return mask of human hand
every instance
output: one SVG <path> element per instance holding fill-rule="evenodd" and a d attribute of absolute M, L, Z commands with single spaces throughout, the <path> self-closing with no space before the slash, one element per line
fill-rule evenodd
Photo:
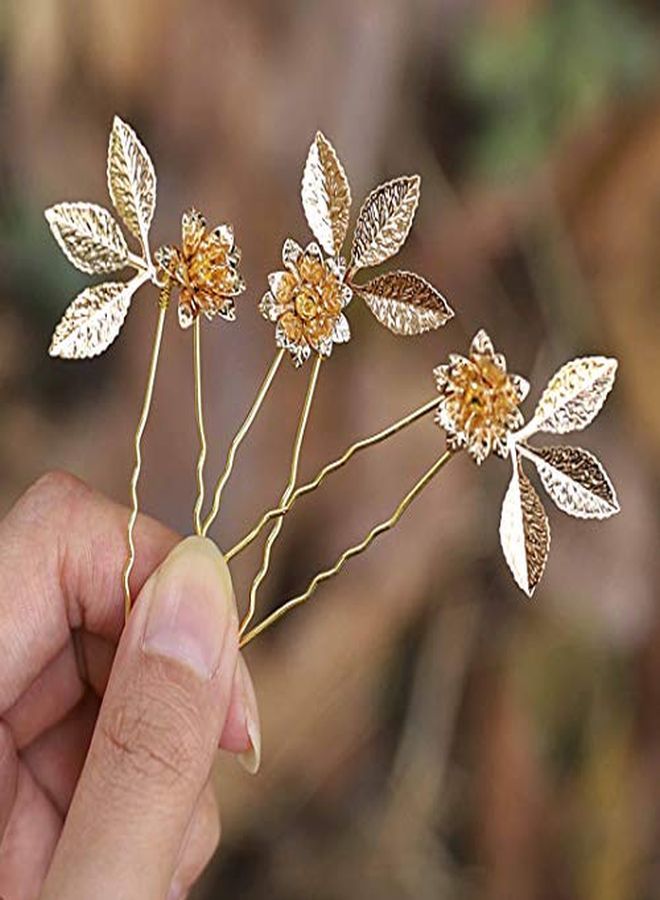
<path fill-rule="evenodd" d="M 124 631 L 121 572 L 125 559 L 126 511 L 67 475 L 46 475 L 23 496 L 0 525 L 0 896 L 3 900 L 139 898 L 183 898 L 212 855 L 219 838 L 219 820 L 210 774 L 216 745 L 243 754 L 246 767 L 257 770 L 260 747 L 258 716 L 250 675 L 238 653 L 237 616 L 229 572 L 219 551 L 206 539 L 190 538 L 177 545 L 177 536 L 153 520 L 140 517 L 136 533 L 138 553 L 131 584 L 137 603 Z"/>

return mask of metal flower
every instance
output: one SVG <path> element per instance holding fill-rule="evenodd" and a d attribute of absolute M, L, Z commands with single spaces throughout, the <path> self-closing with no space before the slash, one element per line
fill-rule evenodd
<path fill-rule="evenodd" d="M 260 309 L 265 317 L 276 323 L 276 345 L 289 350 L 296 365 L 301 365 L 310 355 L 313 350 L 325 357 L 331 355 L 333 343 L 344 343 L 350 339 L 350 328 L 343 310 L 351 300 L 353 293 L 351 288 L 343 282 L 346 269 L 342 257 L 324 259 L 322 252 L 316 243 L 310 243 L 304 250 L 294 241 L 288 238 L 283 247 L 283 263 L 286 269 L 269 275 L 270 289 L 261 300 Z"/>
<path fill-rule="evenodd" d="M 204 217 L 196 209 L 190 209 L 182 215 L 182 248 L 170 245 L 159 248 L 154 257 L 163 274 L 179 289 L 178 318 L 182 328 L 189 328 L 201 312 L 209 319 L 219 316 L 230 321 L 235 320 L 235 307 L 233 298 L 245 291 L 245 284 L 238 271 L 241 251 L 235 246 L 233 228 L 227 224 L 221 224 L 209 232 Z"/>
<path fill-rule="evenodd" d="M 449 364 L 434 368 L 434 374 L 441 397 L 435 420 L 447 434 L 447 445 L 454 450 L 465 448 L 478 464 L 482 463 L 493 450 L 502 457 L 508 456 L 508 438 L 511 432 L 521 427 L 524 421 L 519 406 L 529 391 L 529 383 L 521 376 L 508 373 L 504 355 L 495 352 L 492 341 L 484 330 L 479 330 L 471 344 L 468 358 L 455 354 L 451 354 Z"/>
<path fill-rule="evenodd" d="M 313 351 L 324 357 L 330 355 L 334 344 L 350 340 L 350 329 L 342 310 L 354 295 L 360 297 L 378 320 L 395 334 L 420 334 L 445 324 L 454 314 L 441 294 L 421 276 L 404 271 L 386 273 L 365 284 L 356 284 L 352 279 L 361 269 L 379 265 L 398 252 L 408 236 L 419 201 L 420 176 L 403 176 L 379 186 L 367 197 L 359 213 L 347 265 L 341 254 L 348 230 L 351 202 L 351 191 L 344 169 L 331 143 L 319 131 L 309 150 L 303 174 L 301 196 L 305 216 L 317 242 L 308 245 L 303 251 L 295 241 L 287 240 L 284 245 L 283 256 L 286 271 L 269 275 L 270 290 L 263 298 L 260 308 L 265 318 L 277 323 L 276 340 L 279 346 L 288 349 L 296 365 L 301 365 Z"/>
<path fill-rule="evenodd" d="M 604 468 L 594 455 L 580 447 L 560 446 L 534 447 L 527 442 L 537 432 L 561 434 L 584 429 L 597 416 L 615 381 L 617 360 L 600 356 L 580 358 L 566 363 L 550 380 L 540 399 L 532 418 L 526 426 L 518 407 L 528 392 L 528 383 L 521 376 L 507 374 L 505 357 L 497 353 L 483 329 L 474 337 L 468 358 L 452 355 L 449 363 L 433 370 L 442 396 L 436 420 L 447 433 L 449 448 L 456 450 L 465 448 L 480 464 L 493 448 L 501 456 L 510 456 L 514 471 L 501 507 L 500 538 L 505 558 L 518 586 L 531 598 L 544 572 L 550 545 L 550 528 L 543 504 L 523 468 L 523 460 L 533 463 L 545 489 L 559 509 L 577 518 L 602 519 L 614 515 L 620 509 L 614 488 Z"/>

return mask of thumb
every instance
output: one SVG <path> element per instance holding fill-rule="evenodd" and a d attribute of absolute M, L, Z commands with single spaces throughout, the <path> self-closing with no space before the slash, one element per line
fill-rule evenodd
<path fill-rule="evenodd" d="M 65 824 L 44 889 L 43 898 L 139 898 L 147 900 L 166 897 L 188 825 L 211 768 L 215 750 L 227 716 L 237 662 L 237 616 L 229 572 L 221 554 L 211 541 L 193 536 L 179 544 L 144 586 L 121 639 L 86 761 Z"/>

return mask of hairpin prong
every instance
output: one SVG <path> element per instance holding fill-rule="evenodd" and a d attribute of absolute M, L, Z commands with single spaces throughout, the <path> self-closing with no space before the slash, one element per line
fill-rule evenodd
<path fill-rule="evenodd" d="M 193 515 L 195 533 L 200 536 L 202 532 L 202 524 L 201 519 L 205 495 L 204 470 L 207 454 L 207 442 L 204 422 L 203 403 L 201 354 L 201 320 L 199 316 L 195 319 L 193 331 L 194 398 L 196 423 L 199 442 L 199 449 L 196 468 L 197 494 Z"/>
<path fill-rule="evenodd" d="M 279 503 L 281 507 L 288 502 L 296 486 L 303 442 L 321 367 L 323 356 L 317 354 L 311 371 L 294 441 L 288 481 Z M 258 590 L 266 576 L 269 568 L 272 549 L 280 533 L 284 521 L 280 517 L 275 523 L 265 542 L 261 566 L 251 585 L 249 597 L 248 609 L 241 623 L 239 630 L 239 635 L 243 633 L 247 628 L 254 615 Z"/>
<path fill-rule="evenodd" d="M 138 486 L 142 463 L 141 443 L 151 408 L 167 310 L 169 305 L 171 287 L 168 279 L 159 293 L 158 304 L 159 309 L 152 347 L 147 380 L 140 416 L 134 437 L 134 465 L 130 482 L 131 508 L 127 530 L 128 555 L 123 574 L 124 607 L 125 617 L 127 619 L 131 609 L 130 577 L 135 560 L 134 530 L 139 509 Z"/>
<path fill-rule="evenodd" d="M 276 354 L 260 387 L 253 403 L 241 426 L 234 436 L 229 448 L 224 469 L 216 484 L 211 508 L 202 525 L 201 532 L 202 536 L 206 536 L 219 512 L 224 489 L 231 475 L 238 450 L 259 412 L 276 375 L 284 356 L 284 349 L 279 349 Z"/>
<path fill-rule="evenodd" d="M 292 494 L 286 504 L 268 510 L 251 530 L 225 554 L 225 558 L 228 562 L 249 546 L 259 535 L 265 526 L 271 521 L 286 514 L 299 498 L 313 491 L 320 486 L 327 476 L 341 468 L 356 454 L 387 439 L 423 417 L 437 407 L 438 399 L 434 398 L 375 434 L 354 443 L 339 457 L 322 468 L 314 479 L 298 487 Z"/>
<path fill-rule="evenodd" d="M 269 628 L 289 612 L 308 601 L 320 585 L 337 574 L 349 560 L 367 550 L 374 540 L 395 526 L 411 504 L 449 461 L 454 454 L 453 450 L 447 450 L 426 472 L 415 484 L 400 502 L 390 517 L 372 528 L 362 541 L 350 547 L 343 552 L 332 567 L 320 572 L 314 577 L 305 591 L 286 602 L 249 631 L 243 632 L 239 644 L 240 649 L 247 646 L 252 640 Z"/>

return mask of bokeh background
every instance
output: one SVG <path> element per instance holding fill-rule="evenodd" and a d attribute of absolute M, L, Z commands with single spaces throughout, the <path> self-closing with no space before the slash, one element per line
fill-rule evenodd
<path fill-rule="evenodd" d="M 307 147 L 318 127 L 332 138 L 349 172 L 356 204 L 377 181 L 417 170 L 423 177 L 422 201 L 412 236 L 397 262 L 426 275 L 447 295 L 458 315 L 446 329 L 423 338 L 394 338 L 356 304 L 350 311 L 354 338 L 322 373 L 303 459 L 303 478 L 353 442 L 433 396 L 431 369 L 485 325 L 515 370 L 532 377 L 531 406 L 557 365 L 575 355 L 601 351 L 621 359 L 618 384 L 598 422 L 577 439 L 603 458 L 619 492 L 623 513 L 604 524 L 572 521 L 548 504 L 554 536 L 547 574 L 532 603 L 517 592 L 502 558 L 496 530 L 509 467 L 495 459 L 479 470 L 465 457 L 453 461 L 397 528 L 304 608 L 248 650 L 263 712 L 264 754 L 262 773 L 252 780 L 228 758 L 218 762 L 224 843 L 196 896 L 280 900 L 475 898 L 482 900 L 646 900 L 660 897 L 660 633 L 659 572 L 660 376 L 660 13 L 654 0 L 243 0 L 5 0 L 0 9 L 0 491 L 3 511 L 46 468 L 63 467 L 125 503 L 133 432 L 146 372 L 155 309 L 149 288 L 138 295 L 118 342 L 99 360 L 73 364 L 47 358 L 51 328 L 86 279 L 67 265 L 47 231 L 41 209 L 63 198 L 105 202 L 106 136 L 115 111 L 135 126 L 156 161 L 160 187 L 154 241 L 177 239 L 180 211 L 191 204 L 235 225 L 249 291 L 239 300 L 239 324 L 206 327 L 203 342 L 212 476 L 274 353 L 273 330 L 256 307 L 286 236 L 307 239 L 298 186 Z M 352 464 L 287 518 L 260 608 L 267 610 L 306 585 L 312 574 L 389 511 L 443 446 L 442 434 L 427 419 Z M 171 319 L 145 446 L 144 508 L 183 532 L 190 531 L 195 451 L 190 340 Z M 240 456 L 215 535 L 221 546 L 231 544 L 280 493 L 306 376 L 287 365 Z M 259 547 L 234 567 L 241 602 L 259 558 Z"/>

